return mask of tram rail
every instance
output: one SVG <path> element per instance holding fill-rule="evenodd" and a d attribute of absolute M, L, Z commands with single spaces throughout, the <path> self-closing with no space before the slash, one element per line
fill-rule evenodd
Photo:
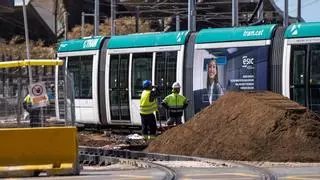
<path fill-rule="evenodd" d="M 139 151 L 121 150 L 116 150 L 99 148 L 91 147 L 85 147 L 81 146 L 83 147 L 79 147 L 79 160 L 80 164 L 85 165 L 92 165 L 103 166 L 111 163 L 116 161 L 125 163 L 140 167 L 151 168 L 151 167 L 160 169 L 166 173 L 164 179 L 169 180 L 173 180 L 178 178 L 174 169 L 168 166 L 156 163 L 153 161 L 198 161 L 208 163 L 223 164 L 228 167 L 240 167 L 245 168 L 255 174 L 258 174 L 261 179 L 266 180 L 276 180 L 277 176 L 268 169 L 251 165 L 239 162 L 236 162 L 228 160 L 223 160 L 203 158 L 198 157 L 186 156 L 173 155 L 169 154 L 151 153 L 143 152 Z"/>

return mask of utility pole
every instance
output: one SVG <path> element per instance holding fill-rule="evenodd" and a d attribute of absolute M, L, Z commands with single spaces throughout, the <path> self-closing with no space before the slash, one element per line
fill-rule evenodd
<path fill-rule="evenodd" d="M 94 31 L 94 35 L 97 36 L 99 35 L 99 25 L 100 21 L 99 10 L 99 0 L 95 0 L 95 9 L 94 24 L 95 26 Z"/>
<path fill-rule="evenodd" d="M 64 27 L 65 25 L 64 29 L 64 32 L 65 40 L 69 39 L 68 38 L 68 12 L 64 12 L 64 24 L 65 22 Z"/>
<path fill-rule="evenodd" d="M 301 0 L 297 0 L 297 21 L 300 22 L 302 18 L 301 15 Z"/>
<path fill-rule="evenodd" d="M 85 21 L 85 17 L 88 16 L 94 17 L 95 15 L 96 14 L 86 13 L 82 12 L 81 15 L 82 16 L 81 19 L 81 37 L 84 37 L 85 36 L 84 29 Z"/>
<path fill-rule="evenodd" d="M 180 31 L 180 15 L 176 15 L 176 31 Z"/>
<path fill-rule="evenodd" d="M 85 14 L 83 11 L 81 14 L 81 37 L 84 37 L 84 30 L 85 18 Z"/>
<path fill-rule="evenodd" d="M 136 21 L 136 33 L 140 32 L 139 31 L 139 24 L 140 14 L 139 10 L 140 12 L 139 7 L 138 5 L 136 8 L 136 19 L 135 17 Z"/>
<path fill-rule="evenodd" d="M 196 30 L 196 15 L 195 4 L 195 0 L 188 0 L 188 30 L 191 31 L 195 32 Z"/>
<path fill-rule="evenodd" d="M 29 39 L 28 28 L 27 16 L 26 9 L 25 0 L 22 0 L 23 4 L 23 10 L 24 26 L 25 32 L 26 48 L 26 53 L 27 59 L 30 59 L 29 43 Z M 29 82 L 31 85 L 32 81 L 32 71 L 31 66 L 28 66 Z"/>
<path fill-rule="evenodd" d="M 239 3 L 238 5 L 238 0 L 232 0 L 232 26 L 237 27 L 239 25 L 238 20 L 238 16 L 239 10 L 238 12 L 238 7 Z"/>
<path fill-rule="evenodd" d="M 111 23 L 111 36 L 115 35 L 116 30 L 115 27 L 116 29 L 115 24 L 115 17 L 116 19 L 115 14 L 116 16 L 115 9 L 115 0 L 111 0 L 111 7 L 110 5 L 111 9 L 111 21 L 110 19 Z"/>
<path fill-rule="evenodd" d="M 283 22 L 283 26 L 286 27 L 289 25 L 288 18 L 289 20 L 288 15 L 288 0 L 285 0 L 284 3 L 285 3 L 284 6 L 284 13 Z"/>

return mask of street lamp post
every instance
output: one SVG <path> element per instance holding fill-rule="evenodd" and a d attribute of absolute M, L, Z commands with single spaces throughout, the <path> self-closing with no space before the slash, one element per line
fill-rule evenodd
<path fill-rule="evenodd" d="M 284 12 L 283 21 L 283 25 L 284 27 L 288 27 L 289 23 L 288 11 L 289 7 L 288 8 L 289 3 L 288 0 L 284 0 Z"/>
<path fill-rule="evenodd" d="M 195 0 L 188 0 L 188 30 L 191 31 L 196 31 L 196 15 Z"/>
<path fill-rule="evenodd" d="M 29 39 L 28 28 L 27 16 L 26 9 L 25 0 L 22 0 L 23 4 L 23 11 L 24 25 L 25 33 L 26 47 L 26 51 L 27 59 L 30 59 L 29 43 Z M 32 82 L 32 77 L 31 66 L 28 66 L 29 81 L 31 85 Z"/>
<path fill-rule="evenodd" d="M 99 25 L 100 21 L 99 10 L 100 1 L 99 0 L 95 0 L 95 9 L 94 24 L 95 28 L 94 29 L 94 35 L 97 36 L 99 35 Z"/>
<path fill-rule="evenodd" d="M 232 26 L 237 27 L 239 24 L 238 16 L 239 10 L 239 1 L 237 0 L 232 0 Z"/>

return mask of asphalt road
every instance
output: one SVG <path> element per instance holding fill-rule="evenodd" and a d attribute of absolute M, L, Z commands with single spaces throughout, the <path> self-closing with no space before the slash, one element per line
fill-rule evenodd
<path fill-rule="evenodd" d="M 137 168 L 135 169 L 129 169 L 95 170 L 86 170 L 82 171 L 80 176 L 41 177 L 31 178 L 25 178 L 28 179 L 46 180 L 67 179 L 80 179 L 78 180 L 91 179 L 99 180 L 106 179 L 129 180 L 141 179 L 139 180 L 148 180 L 146 179 L 154 180 L 163 179 L 166 173 L 157 168 L 143 169 Z M 213 180 L 218 179 L 226 179 L 230 180 L 235 179 L 260 179 L 259 175 L 252 172 L 244 168 L 175 168 L 177 175 L 177 179 L 187 180 L 192 179 L 209 179 Z M 269 168 L 273 173 L 277 175 L 278 179 L 283 180 L 313 180 L 320 179 L 320 167 L 305 167 L 303 168 Z"/>

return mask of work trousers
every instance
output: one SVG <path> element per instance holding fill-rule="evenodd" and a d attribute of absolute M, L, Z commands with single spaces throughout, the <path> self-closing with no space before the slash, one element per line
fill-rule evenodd
<path fill-rule="evenodd" d="M 167 120 L 167 125 L 175 125 L 173 124 L 178 125 L 182 124 L 181 117 L 182 116 L 177 116 L 179 117 L 169 117 L 168 122 Z"/>
<path fill-rule="evenodd" d="M 155 136 L 156 134 L 157 127 L 156 122 L 156 120 L 154 114 L 140 114 L 141 118 L 142 126 L 142 135 L 151 135 Z"/>
<path fill-rule="evenodd" d="M 34 110 L 29 114 L 30 122 L 30 127 L 41 127 L 40 115 L 40 111 L 38 110 Z"/>

